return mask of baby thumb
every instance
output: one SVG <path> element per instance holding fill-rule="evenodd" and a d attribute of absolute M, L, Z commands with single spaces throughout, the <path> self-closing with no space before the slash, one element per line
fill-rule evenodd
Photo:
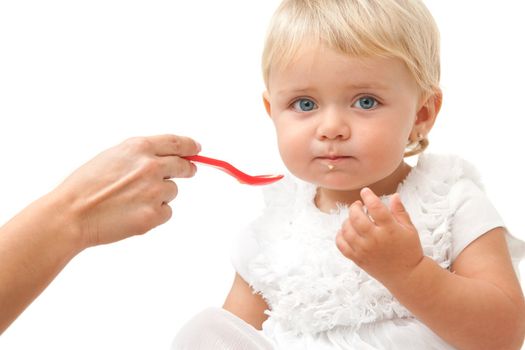
<path fill-rule="evenodd" d="M 412 223 L 409 215 L 401 201 L 400 197 L 398 193 L 396 193 L 391 197 L 390 204 L 390 208 L 392 213 L 394 217 L 399 223 L 407 225 L 412 225 Z"/>

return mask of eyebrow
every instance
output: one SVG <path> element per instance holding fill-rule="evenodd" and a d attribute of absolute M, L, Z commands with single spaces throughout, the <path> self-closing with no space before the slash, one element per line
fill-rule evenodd
<path fill-rule="evenodd" d="M 288 89 L 284 88 L 286 89 L 281 89 L 276 91 L 276 92 L 278 95 L 287 94 L 301 94 L 309 92 L 317 89 L 307 88 L 300 88 L 294 89 L 296 88 L 290 89 Z"/>
<path fill-rule="evenodd" d="M 389 86 L 379 83 L 359 83 L 355 84 L 347 84 L 344 89 L 351 90 L 364 90 L 368 89 L 381 90 L 386 90 L 390 88 Z M 277 91 L 277 94 L 281 94 L 285 93 L 292 94 L 298 94 L 305 93 L 309 92 L 313 90 L 318 90 L 314 87 L 306 87 L 304 88 L 300 88 L 282 89 Z"/>
<path fill-rule="evenodd" d="M 381 83 L 364 83 L 362 84 L 349 84 L 348 83 L 347 88 L 354 89 L 374 89 L 385 90 L 391 87 Z"/>

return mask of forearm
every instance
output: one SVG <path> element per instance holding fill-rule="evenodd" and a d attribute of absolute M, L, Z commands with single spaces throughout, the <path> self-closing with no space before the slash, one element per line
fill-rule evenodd
<path fill-rule="evenodd" d="M 523 305 L 519 305 L 496 286 L 486 281 L 471 279 L 456 275 L 442 268 L 429 258 L 425 258 L 409 277 L 403 283 L 387 286 L 396 298 L 404 305 L 419 319 L 440 336 L 459 349 L 519 349 L 523 338 L 522 333 L 516 325 L 523 325 L 521 312 Z"/>
<path fill-rule="evenodd" d="M 67 207 L 67 203 L 61 203 L 50 194 L 33 203 L 0 228 L 0 335 L 47 286 L 71 259 L 82 250 L 73 225 L 73 221 L 63 209 Z"/>

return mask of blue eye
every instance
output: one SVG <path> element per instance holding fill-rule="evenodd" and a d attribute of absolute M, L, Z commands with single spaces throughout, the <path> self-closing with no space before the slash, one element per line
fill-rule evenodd
<path fill-rule="evenodd" d="M 355 102 L 353 106 L 361 109 L 368 110 L 375 108 L 378 104 L 378 101 L 374 98 L 369 96 L 365 96 L 365 97 L 360 98 Z"/>
<path fill-rule="evenodd" d="M 308 112 L 313 110 L 317 108 L 317 107 L 314 101 L 313 101 L 309 99 L 303 98 L 294 102 L 292 106 L 294 110 L 302 112 Z"/>

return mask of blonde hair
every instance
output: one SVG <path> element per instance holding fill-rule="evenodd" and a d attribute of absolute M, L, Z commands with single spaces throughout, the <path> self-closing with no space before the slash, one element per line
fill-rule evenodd
<path fill-rule="evenodd" d="M 284 67 L 292 62 L 300 49 L 306 45 L 321 44 L 342 53 L 357 57 L 383 56 L 399 58 L 406 64 L 423 94 L 429 96 L 438 91 L 440 77 L 439 32 L 432 16 L 421 0 L 284 0 L 274 14 L 268 30 L 262 61 L 264 80 L 267 88 L 271 70 L 276 67 Z"/>

